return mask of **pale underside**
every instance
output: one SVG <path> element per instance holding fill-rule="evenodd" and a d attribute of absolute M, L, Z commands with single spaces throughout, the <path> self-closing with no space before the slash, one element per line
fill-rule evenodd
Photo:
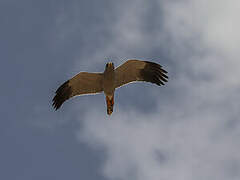
<path fill-rule="evenodd" d="M 56 110 L 60 108 L 63 103 L 67 100 L 73 97 L 78 96 L 90 94 L 96 94 L 100 93 L 104 91 L 106 96 L 106 93 L 110 102 L 112 99 L 111 103 L 107 101 L 107 105 L 112 105 L 113 109 L 113 104 L 114 90 L 120 87 L 129 83 L 141 81 L 144 82 L 150 82 L 156 84 L 160 86 L 167 82 L 168 77 L 166 71 L 162 69 L 162 66 L 156 63 L 147 61 L 133 60 L 129 60 L 115 69 L 112 67 L 108 67 L 113 69 L 113 74 L 107 73 L 107 65 L 104 73 L 95 73 L 81 72 L 70 79 L 64 83 L 57 89 L 55 97 L 53 99 L 53 106 Z"/>

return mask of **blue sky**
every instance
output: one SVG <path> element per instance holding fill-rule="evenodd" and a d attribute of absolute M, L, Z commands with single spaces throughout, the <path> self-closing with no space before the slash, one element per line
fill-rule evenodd
<path fill-rule="evenodd" d="M 239 101 L 240 97 L 239 69 L 240 25 L 238 18 L 240 3 L 234 0 L 227 1 L 221 0 L 202 1 L 192 0 L 169 1 L 161 0 L 146 1 L 142 0 L 124 1 L 91 1 L 81 0 L 57 1 L 4 0 L 0 2 L 0 57 L 1 61 L 0 72 L 1 91 L 0 158 L 0 179 L 12 180 L 49 179 L 91 179 L 106 180 L 125 179 L 142 180 L 177 179 L 192 180 L 201 179 L 236 180 L 240 178 L 240 156 L 238 152 L 240 145 Z M 126 85 L 116 91 L 114 113 L 110 118 L 106 114 L 105 97 L 101 94 L 93 96 L 82 96 L 66 102 L 59 111 L 55 112 L 51 106 L 51 100 L 57 87 L 62 83 L 80 71 L 102 72 L 106 62 L 111 61 L 117 66 L 131 58 L 154 61 L 161 64 L 169 73 L 169 82 L 163 87 L 141 83 Z"/>

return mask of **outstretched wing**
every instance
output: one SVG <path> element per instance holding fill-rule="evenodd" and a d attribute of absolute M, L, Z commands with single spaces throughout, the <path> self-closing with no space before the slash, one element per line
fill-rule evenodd
<path fill-rule="evenodd" d="M 164 85 L 165 82 L 167 82 L 168 76 L 166 75 L 167 73 L 168 72 L 163 69 L 162 70 L 162 66 L 156 63 L 147 61 L 133 60 L 129 60 L 115 69 L 115 88 L 117 88 L 125 84 L 136 81 L 144 81 L 154 83 L 160 86 L 160 85 Z"/>
<path fill-rule="evenodd" d="M 56 94 L 52 101 L 54 101 L 53 102 L 52 106 L 56 109 L 55 110 L 59 109 L 64 102 L 70 98 L 74 96 L 85 94 L 90 94 L 99 93 L 103 91 L 102 84 L 103 78 L 103 74 L 101 73 L 93 73 L 81 72 L 69 80 L 64 83 L 57 89 Z"/>

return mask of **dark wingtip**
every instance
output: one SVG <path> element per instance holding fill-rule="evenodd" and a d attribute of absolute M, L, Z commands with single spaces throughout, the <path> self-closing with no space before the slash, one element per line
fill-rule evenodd
<path fill-rule="evenodd" d="M 140 72 L 141 75 L 145 81 L 150 82 L 156 84 L 160 86 L 165 84 L 165 82 L 168 82 L 168 76 L 166 75 L 168 72 L 166 70 L 162 69 L 162 66 L 158 64 L 153 62 L 145 61 L 146 63 L 145 67 Z"/>
<path fill-rule="evenodd" d="M 72 90 L 70 86 L 69 85 L 69 81 L 67 81 L 61 85 L 56 91 L 55 94 L 56 92 L 56 94 L 53 99 L 52 102 L 53 102 L 52 105 L 55 110 L 58 110 L 64 102 L 65 101 L 71 97 Z"/>

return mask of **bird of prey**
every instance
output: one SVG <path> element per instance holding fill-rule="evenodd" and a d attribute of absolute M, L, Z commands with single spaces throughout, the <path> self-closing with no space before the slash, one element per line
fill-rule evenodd
<path fill-rule="evenodd" d="M 55 110 L 59 109 L 64 102 L 72 97 L 81 95 L 90 94 L 94 94 L 104 92 L 105 96 L 106 96 L 107 114 L 111 115 L 113 111 L 114 99 L 114 95 L 115 89 L 120 87 L 128 83 L 140 81 L 150 82 L 158 85 L 159 86 L 163 85 L 168 80 L 167 71 L 163 70 L 161 65 L 153 62 L 137 60 L 128 60 L 117 68 L 114 68 L 114 63 L 110 62 L 106 64 L 105 71 L 102 73 L 95 73 L 81 72 L 65 82 L 57 90 L 55 96 L 52 101 L 54 101 L 52 105 L 55 109 Z"/>

